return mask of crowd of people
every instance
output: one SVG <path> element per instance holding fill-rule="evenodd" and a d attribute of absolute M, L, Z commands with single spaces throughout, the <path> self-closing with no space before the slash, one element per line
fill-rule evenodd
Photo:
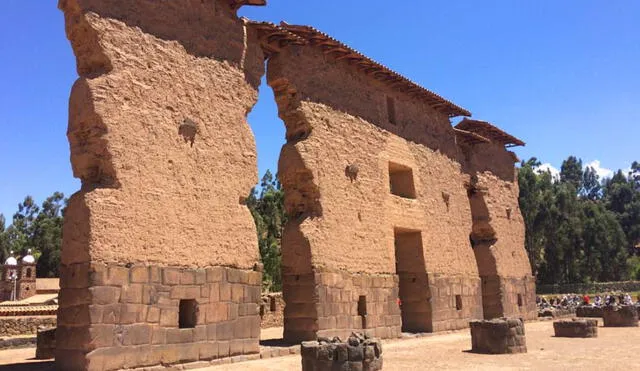
<path fill-rule="evenodd" d="M 536 296 L 536 303 L 539 309 L 554 308 L 568 308 L 582 306 L 593 306 L 598 307 L 616 305 L 635 305 L 640 306 L 640 295 L 634 300 L 629 293 L 611 293 L 603 296 L 599 295 L 595 295 L 592 297 L 588 295 L 566 294 L 561 297 L 555 296 L 548 299 L 542 296 Z"/>

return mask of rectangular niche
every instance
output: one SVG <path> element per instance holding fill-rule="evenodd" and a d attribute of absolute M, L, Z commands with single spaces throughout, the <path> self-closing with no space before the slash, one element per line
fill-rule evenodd
<path fill-rule="evenodd" d="M 397 196 L 410 199 L 415 199 L 416 195 L 412 169 L 410 167 L 391 162 L 389 162 L 389 171 L 390 189 L 391 193 Z"/>
<path fill-rule="evenodd" d="M 198 307 L 197 303 L 195 299 L 189 299 L 187 300 L 180 300 L 179 305 L 179 328 L 195 328 L 197 323 Z"/>

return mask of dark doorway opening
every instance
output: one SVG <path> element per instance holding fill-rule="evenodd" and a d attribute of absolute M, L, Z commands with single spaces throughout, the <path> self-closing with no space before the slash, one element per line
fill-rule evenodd
<path fill-rule="evenodd" d="M 396 271 L 399 277 L 399 295 L 402 320 L 402 332 L 432 332 L 432 312 L 428 280 L 425 264 L 421 231 L 399 228 L 394 228 Z"/>

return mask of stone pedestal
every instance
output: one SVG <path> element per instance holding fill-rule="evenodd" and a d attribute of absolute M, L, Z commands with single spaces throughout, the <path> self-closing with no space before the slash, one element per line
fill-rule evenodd
<path fill-rule="evenodd" d="M 53 359 L 55 356 L 56 341 L 55 340 L 56 328 L 44 328 L 38 330 L 37 334 L 37 338 L 36 359 Z"/>
<path fill-rule="evenodd" d="M 330 371 L 334 370 L 347 371 L 374 371 L 381 370 L 383 365 L 381 341 L 377 339 L 367 338 L 363 335 L 354 333 L 349 338 L 347 342 L 343 342 L 337 337 L 331 340 L 327 338 L 320 338 L 316 341 L 312 341 L 302 342 L 301 348 L 302 366 L 302 371 Z"/>
<path fill-rule="evenodd" d="M 554 322 L 554 331 L 556 337 L 587 338 L 598 337 L 598 324 L 597 320 L 587 320 L 573 319 L 571 320 L 562 320 Z"/>
<path fill-rule="evenodd" d="M 599 318 L 603 317 L 603 308 L 601 307 L 587 306 L 581 306 L 576 309 L 576 316 L 578 317 L 595 318 Z"/>
<path fill-rule="evenodd" d="M 634 306 L 607 306 L 603 308 L 603 318 L 605 327 L 638 327 L 638 309 Z"/>
<path fill-rule="evenodd" d="M 519 318 L 500 318 L 501 319 L 471 321 L 470 324 L 472 340 L 472 352 L 491 354 L 502 354 L 527 353 L 524 324 L 523 320 Z"/>

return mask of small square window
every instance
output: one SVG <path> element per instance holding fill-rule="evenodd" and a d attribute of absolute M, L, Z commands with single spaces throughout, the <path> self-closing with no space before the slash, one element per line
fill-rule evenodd
<path fill-rule="evenodd" d="M 390 162 L 389 165 L 389 171 L 390 189 L 392 194 L 405 198 L 415 199 L 416 197 L 412 168 L 406 166 Z"/>
<path fill-rule="evenodd" d="M 198 305 L 195 299 L 188 299 L 186 300 L 180 300 L 179 305 L 179 328 L 193 328 L 197 325 L 198 309 Z"/>
<path fill-rule="evenodd" d="M 457 311 L 462 310 L 463 306 L 462 299 L 461 295 L 455 295 L 456 309 Z"/>

